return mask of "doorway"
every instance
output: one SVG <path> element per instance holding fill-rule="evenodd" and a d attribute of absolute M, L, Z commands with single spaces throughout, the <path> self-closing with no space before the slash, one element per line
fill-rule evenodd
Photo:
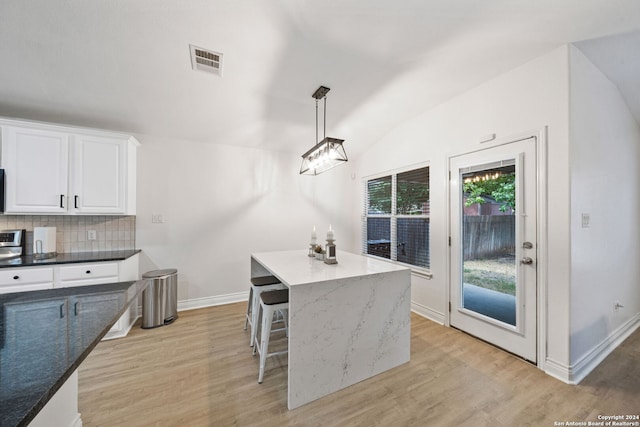
<path fill-rule="evenodd" d="M 535 363 L 537 358 L 537 173 L 536 138 L 532 137 L 449 158 L 450 186 L 450 324 L 455 327 Z"/>

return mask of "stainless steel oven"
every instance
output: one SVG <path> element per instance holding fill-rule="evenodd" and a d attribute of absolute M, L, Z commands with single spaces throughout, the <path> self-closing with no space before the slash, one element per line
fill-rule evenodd
<path fill-rule="evenodd" d="M 16 230 L 4 230 L 0 231 L 0 260 L 18 257 L 25 254 L 26 230 L 22 229 Z"/>

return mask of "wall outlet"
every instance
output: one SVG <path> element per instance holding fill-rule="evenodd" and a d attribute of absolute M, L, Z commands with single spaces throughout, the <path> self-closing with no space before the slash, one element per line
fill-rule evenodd
<path fill-rule="evenodd" d="M 588 213 L 582 213 L 582 228 L 589 228 L 590 224 L 590 214 Z"/>
<path fill-rule="evenodd" d="M 152 223 L 163 223 L 165 222 L 163 214 L 159 214 L 155 213 L 153 214 L 152 215 Z"/>
<path fill-rule="evenodd" d="M 96 230 L 87 230 L 87 240 L 90 241 L 97 240 L 97 234 Z"/>

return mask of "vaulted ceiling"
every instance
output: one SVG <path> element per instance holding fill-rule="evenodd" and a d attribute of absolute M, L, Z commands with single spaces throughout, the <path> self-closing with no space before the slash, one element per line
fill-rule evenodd
<path fill-rule="evenodd" d="M 315 141 L 315 103 L 311 95 L 320 84 L 331 88 L 327 98 L 327 136 L 344 138 L 349 154 L 356 154 L 398 124 L 489 79 L 545 53 L 562 44 L 640 30 L 640 2 L 636 0 L 324 0 L 3 0 L 0 5 L 0 115 L 43 120 L 188 140 L 303 152 Z M 189 44 L 223 53 L 223 77 L 191 69 Z"/>

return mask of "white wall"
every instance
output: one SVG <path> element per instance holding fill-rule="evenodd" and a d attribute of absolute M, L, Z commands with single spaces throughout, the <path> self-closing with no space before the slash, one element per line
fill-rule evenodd
<path fill-rule="evenodd" d="M 412 285 L 412 301 L 416 309 L 436 320 L 444 319 L 447 305 L 446 291 L 448 272 L 446 266 L 448 249 L 447 212 L 447 156 L 463 149 L 477 147 L 479 138 L 494 132 L 500 138 L 548 127 L 548 206 L 552 207 L 547 215 L 548 259 L 546 263 L 548 274 L 548 292 L 547 311 L 548 329 L 539 333 L 545 334 L 547 363 L 565 368 L 569 363 L 569 254 L 569 223 L 568 92 L 568 47 L 563 46 L 546 55 L 517 68 L 419 116 L 397 128 L 385 136 L 357 161 L 357 176 L 359 180 L 365 176 L 425 161 L 431 162 L 431 269 L 434 277 L 430 280 L 414 278 Z M 359 224 L 361 211 L 352 214 L 353 229 Z M 352 245 L 359 247 L 359 234 Z"/>
<path fill-rule="evenodd" d="M 142 249 L 141 272 L 162 268 L 177 268 L 179 277 L 178 296 L 181 306 L 186 307 L 236 300 L 249 290 L 250 252 L 295 249 L 307 250 L 312 225 L 317 225 L 319 238 L 332 222 L 338 241 L 353 240 L 353 231 L 349 227 L 352 200 L 347 197 L 353 192 L 339 190 L 355 186 L 349 164 L 340 166 L 328 173 L 314 177 L 298 175 L 301 160 L 298 154 L 281 153 L 226 145 L 170 140 L 144 135 L 136 135 L 141 143 L 138 153 L 137 246 Z M 154 213 L 163 214 L 166 223 L 158 224 L 150 222 Z"/>
<path fill-rule="evenodd" d="M 248 148 L 181 141 L 138 135 L 141 144 L 138 157 L 138 192 L 137 245 L 143 250 L 142 271 L 171 267 L 179 268 L 179 301 L 194 306 L 239 299 L 248 289 L 250 253 L 255 251 L 306 248 L 311 226 L 317 225 L 320 235 L 330 222 L 335 227 L 339 248 L 360 252 L 362 177 L 426 161 L 431 165 L 431 279 L 412 277 L 412 300 L 414 308 L 437 321 L 446 321 L 447 293 L 447 157 L 479 145 L 479 137 L 492 133 L 502 138 L 547 128 L 548 211 L 546 217 L 547 259 L 537 260 L 546 266 L 547 293 L 543 335 L 545 353 L 541 365 L 552 374 L 570 382 L 575 366 L 613 333 L 639 316 L 640 300 L 636 278 L 640 276 L 635 261 L 640 253 L 634 221 L 640 208 L 639 182 L 640 134 L 615 88 L 573 47 L 563 46 L 453 99 L 401 125 L 372 145 L 361 157 L 318 177 L 298 176 L 300 156 Z M 590 213 L 592 222 L 590 229 L 580 229 L 580 213 Z M 151 224 L 152 212 L 165 215 L 165 224 Z M 613 300 L 620 300 L 625 309 L 613 311 Z M 607 197 L 593 197 L 594 192 Z"/>
<path fill-rule="evenodd" d="M 592 353 L 622 333 L 640 322 L 640 243 L 638 232 L 638 221 L 640 217 L 640 129 L 617 88 L 584 55 L 580 50 L 572 46 L 570 50 L 571 102 L 570 116 L 571 198 L 571 256 L 572 260 L 571 311 L 571 364 L 579 373 L 582 362 L 592 357 Z M 589 228 L 582 228 L 581 213 L 590 214 Z M 614 301 L 618 301 L 625 306 L 618 310 L 614 309 Z"/>

